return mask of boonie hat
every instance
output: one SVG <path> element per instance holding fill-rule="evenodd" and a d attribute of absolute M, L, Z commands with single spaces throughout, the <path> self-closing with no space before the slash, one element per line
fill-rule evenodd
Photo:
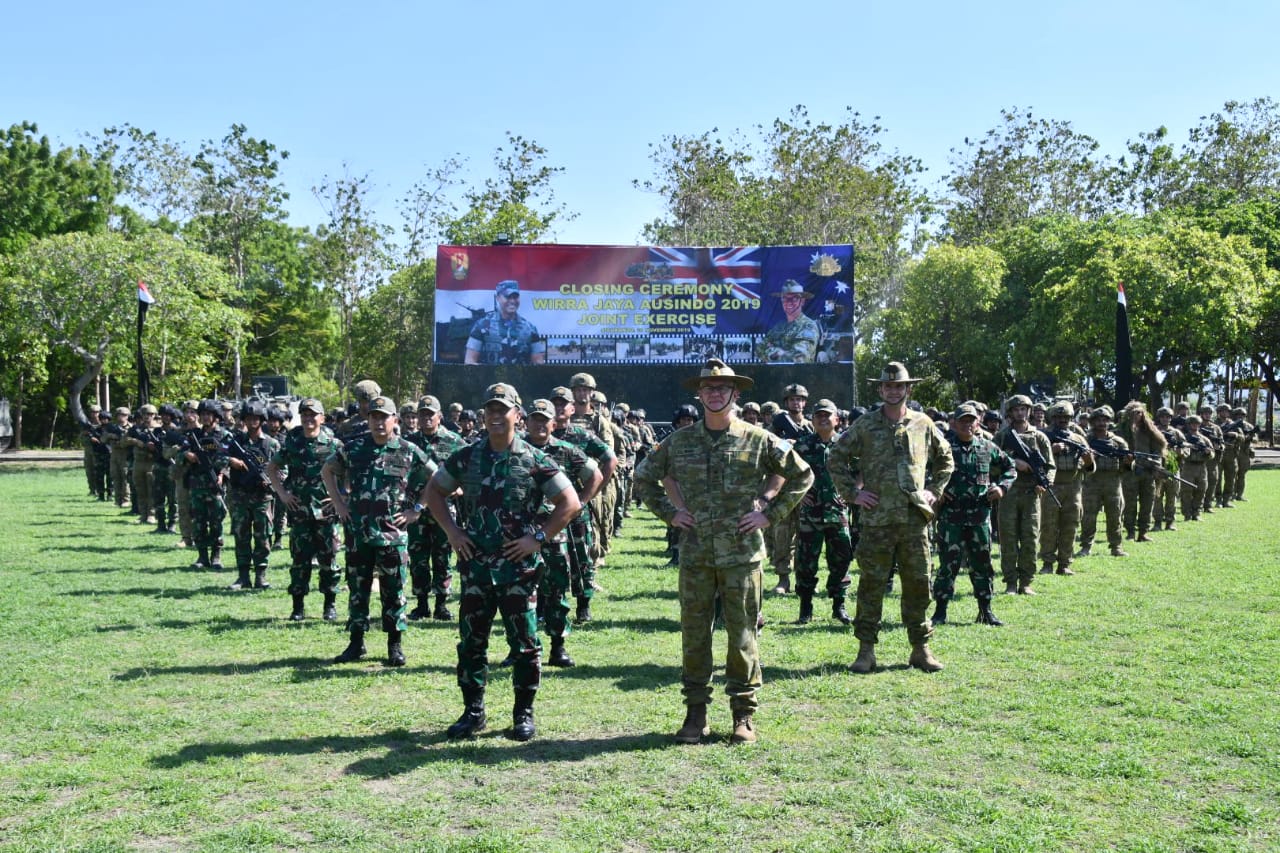
<path fill-rule="evenodd" d="M 873 383 L 898 382 L 911 384 L 921 381 L 919 378 L 911 377 L 906 367 L 901 362 L 891 361 L 882 371 L 881 376 L 877 379 L 868 380 Z"/>
<path fill-rule="evenodd" d="M 749 377 L 737 374 L 721 360 L 717 358 L 709 358 L 697 377 L 690 377 L 682 381 L 682 386 L 687 390 L 696 392 L 703 382 L 709 380 L 721 380 L 733 385 L 738 391 L 749 390 L 754 386 L 754 380 Z"/>

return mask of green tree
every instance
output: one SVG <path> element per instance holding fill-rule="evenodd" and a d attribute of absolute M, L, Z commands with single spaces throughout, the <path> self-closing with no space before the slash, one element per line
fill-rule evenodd
<path fill-rule="evenodd" d="M 436 265 L 434 259 L 398 271 L 360 303 L 353 319 L 353 360 L 356 375 L 377 376 L 384 391 L 401 403 L 413 402 L 427 385 L 433 354 L 433 309 Z"/>

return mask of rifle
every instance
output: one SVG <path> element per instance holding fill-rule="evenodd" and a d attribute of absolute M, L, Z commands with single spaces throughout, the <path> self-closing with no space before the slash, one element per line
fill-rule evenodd
<path fill-rule="evenodd" d="M 1130 450 L 1118 448 L 1106 440 L 1091 437 L 1087 439 L 1088 446 L 1091 451 L 1099 455 L 1119 459 L 1125 459 L 1132 455 Z"/>
<path fill-rule="evenodd" d="M 1194 489 L 1195 484 L 1181 477 L 1175 473 L 1165 468 L 1163 456 L 1159 454 L 1137 451 L 1132 451 L 1136 463 L 1149 470 L 1160 479 L 1173 479 Z"/>
<path fill-rule="evenodd" d="M 1078 436 L 1070 431 L 1065 429 L 1050 428 L 1043 431 L 1051 442 L 1065 444 L 1078 460 L 1091 449 L 1081 442 Z"/>
<path fill-rule="evenodd" d="M 1049 480 L 1046 471 L 1048 464 L 1038 448 L 1033 449 L 1028 446 L 1014 429 L 1009 428 L 1006 433 L 1007 437 L 1012 438 L 1014 445 L 1014 458 L 1020 458 L 1030 466 L 1037 484 L 1043 488 L 1058 508 L 1062 507 L 1061 501 L 1052 490 L 1052 484 Z"/>
<path fill-rule="evenodd" d="M 268 492 L 272 492 L 272 484 L 265 470 L 255 456 L 240 444 L 234 436 L 230 439 L 229 446 L 233 448 L 240 454 L 240 458 L 246 465 L 250 474 L 258 478 Z"/>
<path fill-rule="evenodd" d="M 218 501 L 224 513 L 226 512 L 226 505 L 223 498 L 224 488 L 218 476 L 212 459 L 196 437 L 200 430 L 194 429 L 185 433 L 185 443 L 188 449 L 197 456 L 198 463 L 206 471 Z"/>

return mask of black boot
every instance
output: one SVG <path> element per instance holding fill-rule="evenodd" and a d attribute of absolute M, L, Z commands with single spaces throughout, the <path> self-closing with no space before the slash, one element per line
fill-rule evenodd
<path fill-rule="evenodd" d="M 447 594 L 440 593 L 435 596 L 435 605 L 432 616 L 435 620 L 444 621 L 452 620 L 452 614 L 446 605 L 447 599 Z"/>
<path fill-rule="evenodd" d="M 302 621 L 305 619 L 304 606 L 305 594 L 294 594 L 292 597 L 293 605 L 293 609 L 289 618 L 292 621 Z"/>
<path fill-rule="evenodd" d="M 592 618 L 590 606 L 590 598 L 583 596 L 577 596 L 576 621 L 580 623 L 590 622 Z"/>
<path fill-rule="evenodd" d="M 222 549 L 221 545 L 214 545 L 211 552 L 210 563 L 210 568 L 215 571 L 222 571 L 224 567 L 221 560 L 221 553 Z"/>
<path fill-rule="evenodd" d="M 513 712 L 513 725 L 510 735 L 512 739 L 523 742 L 531 740 L 536 733 L 533 708 L 535 691 L 526 689 L 516 689 L 515 702 Z"/>
<path fill-rule="evenodd" d="M 364 642 L 364 631 L 359 629 L 353 629 L 350 635 L 350 641 L 346 649 L 332 660 L 335 663 L 353 662 L 361 659 L 366 653 L 366 648 Z"/>
<path fill-rule="evenodd" d="M 191 566 L 192 569 L 201 570 L 208 569 L 210 564 L 209 562 L 208 549 L 203 546 L 199 548 L 199 553 L 196 561 Z"/>
<path fill-rule="evenodd" d="M 249 574 L 249 567 L 242 567 L 238 569 L 238 579 L 229 585 L 228 589 L 234 590 L 249 589 L 252 585 Z"/>
<path fill-rule="evenodd" d="M 807 624 L 812 621 L 813 613 L 813 594 L 808 592 L 798 593 L 800 604 L 799 613 L 795 624 Z"/>
<path fill-rule="evenodd" d="M 265 566 L 255 568 L 255 572 L 254 589 L 269 589 L 271 585 L 266 579 L 267 568 Z"/>
<path fill-rule="evenodd" d="M 931 621 L 933 625 L 938 625 L 945 624 L 947 620 L 947 612 L 949 601 L 947 598 L 940 597 L 935 599 L 935 611 L 932 617 Z"/>
<path fill-rule="evenodd" d="M 401 639 L 401 632 L 394 629 L 388 632 L 388 647 L 387 666 L 394 667 L 400 667 L 405 665 L 406 661 L 402 648 Z"/>
<path fill-rule="evenodd" d="M 978 599 L 979 612 L 976 621 L 979 624 L 984 624 L 992 626 L 1002 626 L 1004 623 L 996 617 L 991 608 L 991 602 L 989 598 Z"/>
<path fill-rule="evenodd" d="M 424 595 L 417 596 L 417 606 L 406 615 L 407 620 L 414 621 L 426 618 L 430 615 L 430 610 L 428 596 Z"/>
<path fill-rule="evenodd" d="M 551 641 L 551 646 L 550 653 L 547 660 L 547 665 L 566 668 L 575 666 L 575 661 L 565 652 L 565 639 L 562 637 L 553 637 Z"/>
<path fill-rule="evenodd" d="M 459 719 L 447 729 L 447 738 L 456 739 L 470 738 L 486 729 L 486 719 L 483 688 L 463 688 L 463 695 L 465 706 L 465 710 Z"/>
<path fill-rule="evenodd" d="M 833 598 L 832 607 L 832 618 L 845 625 L 849 625 L 853 621 L 846 609 L 844 597 Z"/>
<path fill-rule="evenodd" d="M 337 617 L 335 602 L 336 598 L 336 593 L 324 593 L 323 618 L 326 621 L 335 621 Z"/>

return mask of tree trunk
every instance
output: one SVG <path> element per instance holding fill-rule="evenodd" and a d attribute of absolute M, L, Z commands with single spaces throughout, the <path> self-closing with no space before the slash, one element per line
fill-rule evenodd
<path fill-rule="evenodd" d="M 103 366 L 103 362 L 89 359 L 85 359 L 86 369 L 72 383 L 69 390 L 69 406 L 72 419 L 78 424 L 82 426 L 90 425 L 82 407 L 81 398 L 85 388 L 92 382 L 96 382 L 101 373 Z"/>
<path fill-rule="evenodd" d="M 17 393 L 13 413 L 13 432 L 11 450 L 17 450 L 21 448 L 23 441 L 22 435 L 23 407 L 25 380 L 25 375 L 20 373 L 18 379 Z"/>

